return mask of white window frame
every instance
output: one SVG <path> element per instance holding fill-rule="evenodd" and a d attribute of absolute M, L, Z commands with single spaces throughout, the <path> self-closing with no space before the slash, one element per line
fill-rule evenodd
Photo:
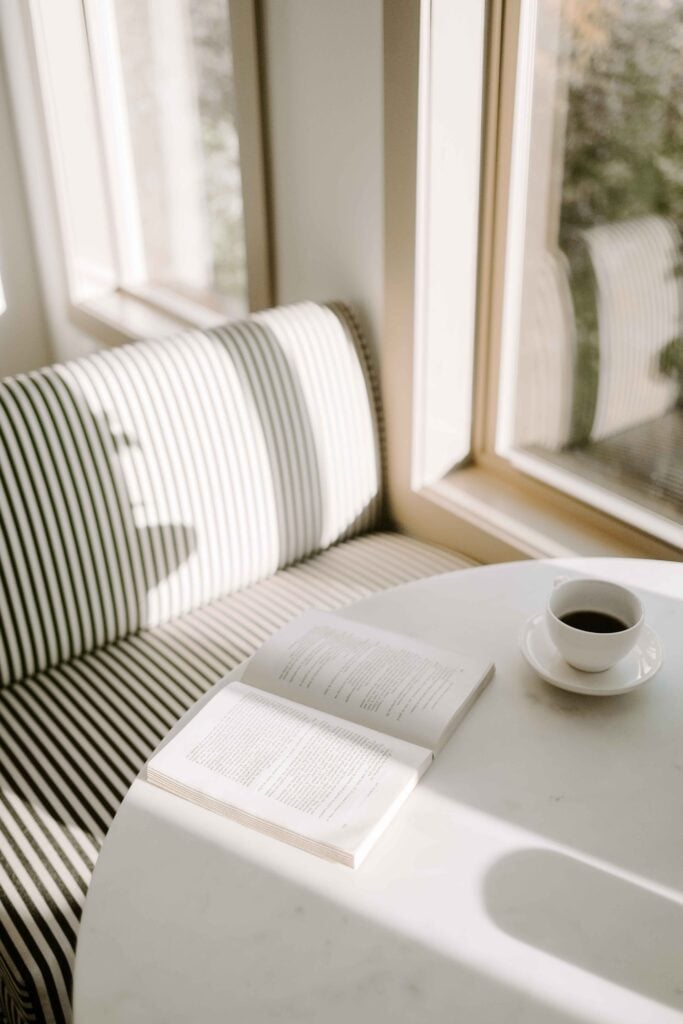
<path fill-rule="evenodd" d="M 522 0 L 477 0 L 486 17 L 486 41 L 479 65 L 469 62 L 457 95 L 476 97 L 483 75 L 487 84 L 481 108 L 483 129 L 483 157 L 480 181 L 477 317 L 474 329 L 475 361 L 471 451 L 469 463 L 430 481 L 421 476 L 419 454 L 423 439 L 416 369 L 421 366 L 432 343 L 420 318 L 430 278 L 422 266 L 424 210 L 428 204 L 430 183 L 425 147 L 430 109 L 424 86 L 429 80 L 431 15 L 433 0 L 384 0 L 385 63 L 385 329 L 382 352 L 382 375 L 388 433 L 389 485 L 392 508 L 399 525 L 411 533 L 460 550 L 486 563 L 528 557 L 579 555 L 610 555 L 681 559 L 681 548 L 670 538 L 655 537 L 642 520 L 628 522 L 614 507 L 600 509 L 575 486 L 573 495 L 558 487 L 554 473 L 531 473 L 495 452 L 502 351 L 501 340 L 514 103 L 517 74 L 517 50 Z M 453 302 L 464 301 L 455 281 L 452 288 Z M 470 240 L 455 237 L 453 247 L 471 244 Z M 455 343 L 451 336 L 436 343 Z M 472 150 L 467 159 L 479 159 Z"/>
<path fill-rule="evenodd" d="M 102 179 L 117 279 L 114 287 L 95 297 L 83 293 L 74 275 L 68 213 L 51 131 L 48 91 L 42 85 L 46 71 L 41 30 L 41 0 L 5 0 L 2 9 L 2 41 L 27 188 L 38 257 L 56 358 L 74 355 L 103 342 L 107 344 L 173 331 L 183 326 L 207 327 L 226 320 L 226 314 L 208 302 L 195 301 L 173 290 L 146 281 L 143 250 L 134 198 L 132 156 L 128 148 L 122 83 L 117 79 L 116 63 L 110 60 L 111 6 L 98 0 L 83 0 L 88 17 L 88 44 L 93 54 L 94 88 L 99 117 L 105 116 L 114 133 L 98 133 L 99 159 L 108 168 Z M 272 305 L 272 280 L 264 152 L 258 0 L 227 0 L 231 25 L 244 212 L 249 307 L 252 311 Z M 113 134 L 117 145 L 108 144 Z"/>

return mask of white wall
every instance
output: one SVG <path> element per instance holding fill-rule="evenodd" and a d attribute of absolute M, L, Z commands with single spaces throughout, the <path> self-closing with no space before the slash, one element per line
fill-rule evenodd
<path fill-rule="evenodd" d="M 369 339 L 377 351 L 381 334 L 383 295 L 383 116 L 382 1 L 370 0 L 265 0 L 265 24 L 268 121 L 273 218 L 276 301 L 284 303 L 307 298 L 345 300 L 352 304 Z"/>
<path fill-rule="evenodd" d="M 51 361 L 50 343 L 38 277 L 24 189 L 19 167 L 15 132 L 9 110 L 5 69 L 0 58 L 0 275 L 7 305 L 0 317 L 0 376 L 35 368 Z"/>
<path fill-rule="evenodd" d="M 264 0 L 267 69 L 268 141 L 270 148 L 276 302 L 291 302 L 306 298 L 346 300 L 353 306 L 370 341 L 377 351 L 381 334 L 383 302 L 383 187 L 382 0 Z M 10 309 L 0 318 L 0 375 L 48 362 L 52 357 L 37 273 L 14 135 L 7 110 L 6 83 L 0 80 L 0 268 Z M 60 336 L 53 339 L 57 356 L 64 358 L 89 348 L 93 344 L 64 345 Z M 49 223 L 38 228 L 52 234 Z"/>

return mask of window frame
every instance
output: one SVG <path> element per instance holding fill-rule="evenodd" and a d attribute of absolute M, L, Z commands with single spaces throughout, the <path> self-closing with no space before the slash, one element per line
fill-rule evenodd
<path fill-rule="evenodd" d="M 415 453 L 420 443 L 413 369 L 424 359 L 425 341 L 417 312 L 423 302 L 424 277 L 419 268 L 420 211 L 428 184 L 421 147 L 425 146 L 418 121 L 425 116 L 425 69 L 429 62 L 430 0 L 384 0 L 385 62 L 385 332 L 383 344 L 382 375 L 388 434 L 388 472 L 390 500 L 399 526 L 430 541 L 456 548 L 483 562 L 532 557 L 579 555 L 632 556 L 681 560 L 681 547 L 644 529 L 643 520 L 630 522 L 573 494 L 560 490 L 549 481 L 551 474 L 527 473 L 496 452 L 497 404 L 501 357 L 505 260 L 508 232 L 508 205 L 521 0 L 488 0 L 486 6 L 486 38 L 481 69 L 485 84 L 482 111 L 482 156 L 479 229 L 478 282 L 471 456 L 467 463 L 428 483 L 416 475 Z"/>
<path fill-rule="evenodd" d="M 207 300 L 207 304 L 140 278 L 136 256 L 139 244 L 136 230 L 130 230 L 130 208 L 126 205 L 125 174 L 130 154 L 109 151 L 102 132 L 96 132 L 100 162 L 106 167 L 102 184 L 118 280 L 115 287 L 93 297 L 76 295 L 65 201 L 51 139 L 48 112 L 50 99 L 41 86 L 45 73 L 41 51 L 39 0 L 8 0 L 3 9 L 3 48 L 28 195 L 34 236 L 55 353 L 58 358 L 75 355 L 97 343 L 112 344 L 139 337 L 169 333 L 185 326 L 208 327 L 225 321 L 226 316 Z M 273 290 L 264 133 L 263 92 L 258 0 L 227 0 L 231 27 L 244 214 L 249 309 L 255 311 L 272 305 Z M 113 99 L 107 96 L 97 66 L 93 66 L 93 87 L 97 114 L 100 118 Z M 92 19 L 87 30 L 107 28 L 101 22 L 102 7 L 84 0 L 83 9 Z M 114 168 L 120 163 L 122 187 L 110 188 Z M 98 31 L 88 35 L 88 47 L 97 52 Z M 125 232 L 116 225 L 127 224 Z"/>

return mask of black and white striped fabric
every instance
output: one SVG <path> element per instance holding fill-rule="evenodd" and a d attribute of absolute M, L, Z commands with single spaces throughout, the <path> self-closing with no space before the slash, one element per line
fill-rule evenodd
<path fill-rule="evenodd" d="M 382 444 L 376 391 L 353 319 L 343 307 L 306 304 L 261 313 L 242 323 L 126 346 L 0 382 L 0 1022 L 68 1022 L 70 1015 L 70 989 L 76 933 L 92 869 L 109 824 L 126 790 L 160 739 L 199 695 L 258 646 L 271 631 L 307 607 L 339 607 L 385 587 L 465 565 L 467 561 L 378 528 L 381 515 Z"/>
<path fill-rule="evenodd" d="M 0 684 L 12 682 L 176 616 L 265 578 L 283 566 L 377 525 L 381 501 L 381 460 L 372 388 L 359 334 L 349 313 L 342 308 L 308 303 L 258 314 L 246 321 L 207 331 L 192 331 L 167 339 L 132 344 L 0 382 Z"/>
<path fill-rule="evenodd" d="M 186 708 L 229 669 L 251 654 L 273 630 L 308 607 L 331 608 L 355 601 L 380 589 L 471 564 L 465 560 L 397 534 L 376 532 L 335 546 L 306 561 L 300 562 L 247 589 L 214 602 L 156 628 L 137 633 L 49 669 L 5 689 L 0 698 L 0 748 L 3 752 L 0 806 L 2 919 L 0 923 L 0 1006 L 9 1022 L 64 1022 L 70 1019 L 70 990 L 76 934 L 91 872 L 108 826 L 125 792 L 155 746 Z"/>

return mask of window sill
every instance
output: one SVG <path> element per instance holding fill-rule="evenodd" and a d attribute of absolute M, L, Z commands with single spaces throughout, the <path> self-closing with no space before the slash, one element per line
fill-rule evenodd
<path fill-rule="evenodd" d="M 108 345 L 117 345 L 127 341 L 167 335 L 189 327 L 198 328 L 208 328 L 224 323 L 228 315 L 165 290 L 139 289 L 130 292 L 120 289 L 96 296 L 75 304 L 71 307 L 71 318 L 77 327 L 101 343 Z"/>
<path fill-rule="evenodd" d="M 536 481 L 500 471 L 485 464 L 455 470 L 437 482 L 416 491 L 396 509 L 399 522 L 413 533 L 457 549 L 484 563 L 528 558 L 580 556 L 637 557 L 680 561 L 683 557 L 680 549 L 657 539 Z"/>

